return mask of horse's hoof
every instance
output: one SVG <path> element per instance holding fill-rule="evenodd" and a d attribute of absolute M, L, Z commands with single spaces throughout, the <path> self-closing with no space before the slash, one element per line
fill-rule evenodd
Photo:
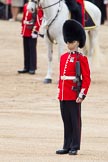
<path fill-rule="evenodd" d="M 44 82 L 45 84 L 52 83 L 52 79 L 44 79 Z"/>

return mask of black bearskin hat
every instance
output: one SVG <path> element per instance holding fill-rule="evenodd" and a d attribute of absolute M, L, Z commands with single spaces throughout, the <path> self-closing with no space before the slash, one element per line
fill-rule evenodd
<path fill-rule="evenodd" d="M 83 27 L 78 21 L 74 20 L 67 20 L 63 25 L 63 35 L 65 43 L 74 41 L 76 41 L 74 40 L 79 41 L 79 47 L 82 48 L 84 47 L 86 39 L 86 35 Z"/>

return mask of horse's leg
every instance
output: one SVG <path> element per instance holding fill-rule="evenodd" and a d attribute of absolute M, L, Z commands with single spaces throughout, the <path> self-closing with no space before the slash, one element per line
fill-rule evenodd
<path fill-rule="evenodd" d="M 58 61 L 60 61 L 60 55 L 64 53 L 64 50 L 66 45 L 63 40 L 60 41 L 59 39 L 58 48 Z"/>
<path fill-rule="evenodd" d="M 85 45 L 82 50 L 80 49 L 82 53 L 83 51 L 83 55 L 84 53 L 87 57 L 88 56 L 89 50 L 89 37 L 88 39 L 89 35 L 88 30 L 85 30 L 86 34 L 86 41 Z"/>
<path fill-rule="evenodd" d="M 97 54 L 98 51 L 97 50 L 99 49 L 98 40 L 98 29 L 96 28 L 92 30 L 90 30 L 88 34 L 89 34 L 89 51 L 88 56 L 90 64 L 92 64 L 94 58 L 95 60 L 97 56 Z"/>
<path fill-rule="evenodd" d="M 47 74 L 44 80 L 44 83 L 52 83 L 52 76 L 51 78 L 52 72 L 52 60 L 53 48 L 53 44 L 52 43 L 48 41 L 47 43 L 48 53 L 48 63 Z"/>

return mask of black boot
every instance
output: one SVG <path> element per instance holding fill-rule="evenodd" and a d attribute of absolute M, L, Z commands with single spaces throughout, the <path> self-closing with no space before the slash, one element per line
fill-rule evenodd
<path fill-rule="evenodd" d="M 61 150 L 57 150 L 56 153 L 57 154 L 65 154 L 69 153 L 69 150 L 71 149 L 59 149 Z"/>

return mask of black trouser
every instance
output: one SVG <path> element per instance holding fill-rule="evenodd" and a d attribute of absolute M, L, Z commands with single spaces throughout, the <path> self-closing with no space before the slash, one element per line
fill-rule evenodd
<path fill-rule="evenodd" d="M 24 69 L 29 70 L 27 71 L 32 70 L 36 70 L 37 68 L 37 52 L 36 48 L 37 44 L 37 38 L 27 37 L 23 37 L 24 52 Z"/>
<path fill-rule="evenodd" d="M 71 18 L 76 20 L 82 24 L 82 9 L 80 4 L 75 1 L 77 0 L 65 0 L 66 4 L 69 9 L 69 10 L 71 13 Z"/>
<path fill-rule="evenodd" d="M 60 106 L 62 119 L 64 124 L 64 144 L 63 148 L 65 149 L 78 150 L 80 149 L 81 131 L 81 104 L 76 103 L 76 101 L 60 101 Z"/>

